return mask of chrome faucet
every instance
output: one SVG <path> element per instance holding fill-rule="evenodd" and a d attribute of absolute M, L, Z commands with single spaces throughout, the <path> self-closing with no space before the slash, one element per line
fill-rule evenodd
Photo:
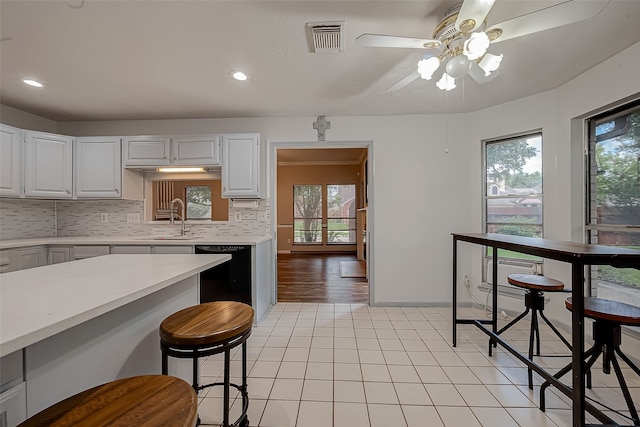
<path fill-rule="evenodd" d="M 186 214 L 185 209 L 184 202 L 179 198 L 174 198 L 170 203 L 170 223 L 174 225 L 174 216 L 173 212 L 174 202 L 178 202 L 181 207 L 181 236 L 186 236 L 185 215 Z"/>

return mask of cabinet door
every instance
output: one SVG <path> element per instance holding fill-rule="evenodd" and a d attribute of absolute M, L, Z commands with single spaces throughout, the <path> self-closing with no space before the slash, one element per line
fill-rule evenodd
<path fill-rule="evenodd" d="M 71 251 L 71 247 L 50 247 L 49 249 L 48 264 L 54 264 L 66 262 L 70 261 L 71 257 L 70 255 Z"/>
<path fill-rule="evenodd" d="M 0 124 L 0 196 L 17 197 L 22 196 L 22 191 L 21 174 L 23 161 L 21 155 L 21 142 L 22 130 L 9 126 Z"/>
<path fill-rule="evenodd" d="M 134 137 L 124 137 L 124 166 L 162 166 L 169 165 L 170 161 L 169 155 L 170 153 L 170 138 L 161 136 L 138 136 Z"/>
<path fill-rule="evenodd" d="M 123 245 L 119 245 L 117 246 L 112 246 L 110 253 L 113 254 L 151 254 L 151 246 Z"/>
<path fill-rule="evenodd" d="M 8 249 L 0 251 L 0 273 L 10 272 L 15 270 L 15 251 L 12 249 Z"/>
<path fill-rule="evenodd" d="M 72 149 L 73 137 L 38 132 L 26 131 L 25 172 L 25 195 L 29 197 L 66 198 L 72 198 Z"/>
<path fill-rule="evenodd" d="M 14 387 L 7 390 L 0 394 L 0 425 L 5 426 L 15 426 L 26 420 L 27 407 L 26 402 L 25 382 L 22 382 Z"/>
<path fill-rule="evenodd" d="M 171 148 L 172 152 L 171 165 L 215 166 L 220 164 L 220 158 L 219 154 L 220 148 L 220 141 L 221 137 L 218 135 L 196 135 L 192 136 L 179 136 L 171 138 L 172 144 Z"/>
<path fill-rule="evenodd" d="M 47 261 L 46 256 L 46 248 L 42 247 L 31 247 L 33 248 L 16 249 L 16 271 L 31 268 L 42 266 L 46 265 Z"/>
<path fill-rule="evenodd" d="M 91 138 L 78 138 L 75 143 L 75 190 L 77 198 L 120 198 L 122 189 L 121 148 L 121 139 L 117 137 L 95 137 Z"/>
<path fill-rule="evenodd" d="M 156 246 L 152 249 L 154 254 L 193 254 L 194 250 L 193 246 Z"/>
<path fill-rule="evenodd" d="M 260 198 L 260 187 L 259 183 L 260 171 L 260 146 L 258 134 L 236 134 L 232 135 L 224 135 L 222 147 L 222 197 L 229 198 Z"/>

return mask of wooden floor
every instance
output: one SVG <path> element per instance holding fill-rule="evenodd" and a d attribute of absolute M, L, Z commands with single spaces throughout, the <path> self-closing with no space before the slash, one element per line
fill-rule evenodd
<path fill-rule="evenodd" d="M 341 278 L 340 273 L 340 262 L 357 260 L 355 253 L 326 254 L 320 253 L 297 253 L 295 254 L 277 254 L 277 263 L 278 301 L 283 302 L 347 303 L 368 303 L 369 295 L 368 282 L 366 278 Z"/>

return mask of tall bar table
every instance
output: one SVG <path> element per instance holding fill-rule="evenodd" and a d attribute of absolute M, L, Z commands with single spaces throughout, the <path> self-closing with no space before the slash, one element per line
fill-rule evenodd
<path fill-rule="evenodd" d="M 516 357 L 550 382 L 560 391 L 572 398 L 572 427 L 585 427 L 585 409 L 605 424 L 615 424 L 612 420 L 592 405 L 585 401 L 585 380 L 582 361 L 584 350 L 584 306 L 583 301 L 584 293 L 585 267 L 591 265 L 608 265 L 620 268 L 631 268 L 640 269 L 640 251 L 622 248 L 536 238 L 487 233 L 452 233 L 453 239 L 453 346 L 456 346 L 457 324 L 474 324 L 494 339 Z M 538 365 L 524 356 L 496 334 L 497 330 L 497 290 L 498 248 L 569 263 L 572 267 L 572 295 L 573 299 L 572 322 L 572 388 L 566 387 Z M 457 247 L 459 241 L 493 248 L 492 319 L 457 319 Z M 490 330 L 484 325 L 491 325 Z"/>

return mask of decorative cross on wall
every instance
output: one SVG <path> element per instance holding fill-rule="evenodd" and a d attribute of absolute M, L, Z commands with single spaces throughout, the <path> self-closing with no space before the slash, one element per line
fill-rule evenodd
<path fill-rule="evenodd" d="M 331 123 L 326 120 L 325 116 L 318 116 L 318 117 L 317 121 L 313 122 L 313 128 L 317 130 L 318 134 L 318 141 L 324 141 L 327 139 L 326 138 L 325 134 L 326 130 L 331 128 Z"/>

